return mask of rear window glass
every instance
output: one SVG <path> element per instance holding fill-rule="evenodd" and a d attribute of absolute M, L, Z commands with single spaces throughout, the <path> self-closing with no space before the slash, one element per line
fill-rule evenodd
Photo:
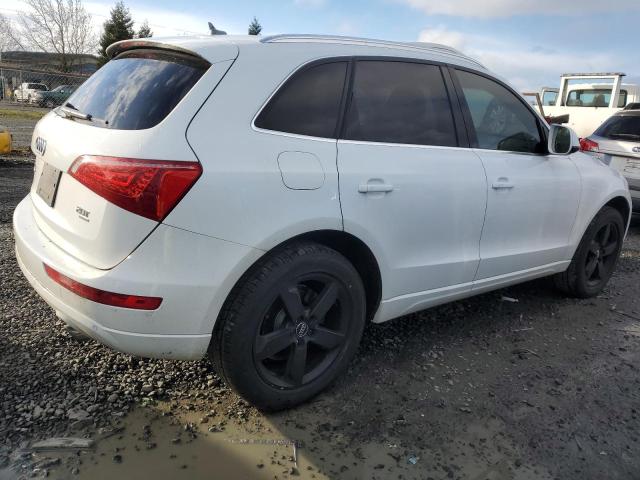
<path fill-rule="evenodd" d="M 621 140 L 626 140 L 640 142 L 640 115 L 617 115 L 611 117 L 607 120 L 596 130 L 595 135 L 606 138 Z"/>
<path fill-rule="evenodd" d="M 76 90 L 68 100 L 72 107 L 96 119 L 95 125 L 112 129 L 135 130 L 150 128 L 156 125 L 166 117 L 201 77 L 210 65 L 208 62 L 186 54 L 145 49 L 123 52 L 106 64 Z"/>
<path fill-rule="evenodd" d="M 583 89 L 579 90 L 574 90 L 570 91 L 567 97 L 566 106 L 600 107 L 608 107 L 610 102 L 612 91 L 611 89 Z M 621 108 L 626 105 L 627 97 L 627 90 L 620 90 L 618 102 L 618 107 Z"/>
<path fill-rule="evenodd" d="M 347 66 L 347 62 L 332 62 L 305 68 L 294 75 L 278 92 L 255 121 L 255 125 L 260 128 L 303 135 L 330 138 L 335 138 L 335 132 L 338 119 Z"/>

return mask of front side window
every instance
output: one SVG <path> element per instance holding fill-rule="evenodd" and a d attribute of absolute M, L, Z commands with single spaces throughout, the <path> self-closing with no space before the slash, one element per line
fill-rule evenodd
<path fill-rule="evenodd" d="M 293 75 L 266 106 L 255 121 L 256 127 L 271 130 L 318 137 L 335 138 L 347 68 L 347 62 L 338 62 L 324 63 L 306 68 Z"/>
<path fill-rule="evenodd" d="M 352 95 L 345 121 L 344 139 L 389 143 L 447 146 L 457 146 L 456 134 L 451 108 L 444 81 L 439 67 L 425 64 L 394 61 L 358 61 L 356 67 Z"/>
<path fill-rule="evenodd" d="M 543 147 L 537 121 L 535 116 L 516 95 L 498 83 L 480 75 L 458 70 L 457 75 L 462 88 L 464 97 L 468 106 L 472 122 L 477 138 L 477 147 L 482 149 L 537 153 L 542 153 Z"/>

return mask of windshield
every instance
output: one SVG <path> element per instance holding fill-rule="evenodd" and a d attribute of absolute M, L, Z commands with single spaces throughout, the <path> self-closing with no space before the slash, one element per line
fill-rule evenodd
<path fill-rule="evenodd" d="M 33 84 L 33 83 L 28 85 L 28 88 L 33 90 L 46 91 L 47 89 L 47 87 L 45 85 L 41 84 Z"/>
<path fill-rule="evenodd" d="M 633 141 L 640 141 L 640 115 L 616 115 L 611 117 L 607 120 L 596 130 L 595 135 L 606 138 Z"/>
<path fill-rule="evenodd" d="M 208 62 L 186 54 L 146 49 L 140 49 L 123 53 L 107 63 L 75 91 L 68 101 L 74 108 L 83 113 L 102 120 L 97 126 L 116 129 L 135 130 L 150 128 L 156 125 L 167 116 L 200 78 L 210 65 Z"/>

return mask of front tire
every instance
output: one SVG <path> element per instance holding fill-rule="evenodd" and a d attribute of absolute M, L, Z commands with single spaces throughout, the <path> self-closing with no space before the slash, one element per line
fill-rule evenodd
<path fill-rule="evenodd" d="M 601 292 L 613 273 L 622 247 L 624 234 L 624 220 L 619 211 L 611 207 L 605 206 L 595 217 L 588 227 L 567 270 L 554 276 L 554 282 L 557 288 L 568 295 L 580 298 L 588 298 L 596 296 Z"/>
<path fill-rule="evenodd" d="M 280 410 L 306 401 L 324 389 L 347 368 L 359 345 L 365 322 L 365 291 L 358 273 L 349 261 L 338 252 L 317 243 L 301 242 L 281 248 L 260 261 L 239 283 L 231 293 L 219 317 L 209 352 L 215 368 L 223 379 L 240 395 L 257 407 L 264 410 Z"/>

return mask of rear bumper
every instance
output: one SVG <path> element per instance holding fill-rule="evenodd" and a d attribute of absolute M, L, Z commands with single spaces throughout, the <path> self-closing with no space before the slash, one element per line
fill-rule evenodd
<path fill-rule="evenodd" d="M 187 360 L 201 358 L 207 351 L 216 318 L 226 296 L 241 273 L 241 269 L 253 263 L 262 253 L 258 250 L 160 224 L 154 231 L 136 250 L 117 266 L 109 270 L 97 270 L 67 254 L 50 241 L 38 228 L 33 217 L 31 200 L 28 195 L 16 208 L 13 219 L 17 260 L 24 275 L 37 292 L 56 312 L 63 321 L 113 349 L 138 356 Z M 44 271 L 44 262 L 65 275 L 83 284 L 108 291 L 137 295 L 162 297 L 163 301 L 158 309 L 151 311 L 136 310 L 99 304 L 81 297 L 54 282 Z"/>

